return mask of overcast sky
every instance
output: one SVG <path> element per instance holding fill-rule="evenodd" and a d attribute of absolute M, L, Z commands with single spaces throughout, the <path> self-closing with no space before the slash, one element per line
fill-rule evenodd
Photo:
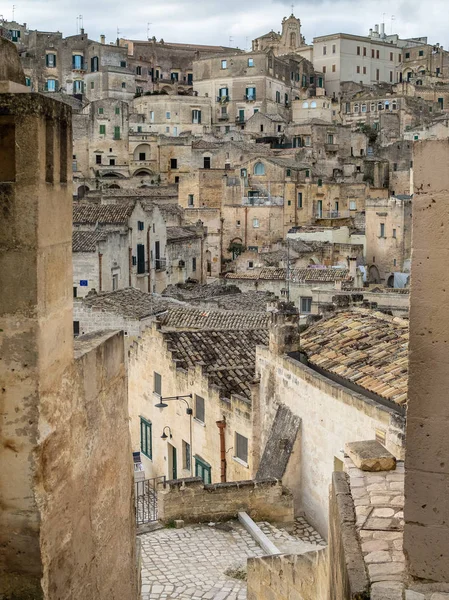
<path fill-rule="evenodd" d="M 166 41 L 229 45 L 241 48 L 249 48 L 252 39 L 273 29 L 279 32 L 281 19 L 291 13 L 291 0 L 259 0 L 255 1 L 231 0 L 161 0 L 157 1 L 103 0 L 16 0 L 15 19 L 22 23 L 26 22 L 31 29 L 61 31 L 66 35 L 74 35 L 77 30 L 77 15 L 83 15 L 85 30 L 91 39 L 98 39 L 103 32 L 109 41 L 116 39 L 118 27 L 121 36 L 133 39 L 146 39 L 148 23 L 150 37 L 162 38 Z M 295 3 L 294 14 L 301 19 L 303 33 L 308 43 L 316 36 L 340 32 L 365 35 L 371 27 L 385 19 L 387 34 L 392 30 L 402 37 L 427 36 L 430 43 L 440 42 L 447 49 L 449 44 L 447 0 L 436 0 L 424 2 L 417 0 L 333 0 L 313 0 L 306 3 Z M 0 0 L 0 15 L 10 21 L 13 13 L 13 4 Z"/>

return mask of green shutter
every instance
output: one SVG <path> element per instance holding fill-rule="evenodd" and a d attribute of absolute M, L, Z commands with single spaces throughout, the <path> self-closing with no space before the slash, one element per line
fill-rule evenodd
<path fill-rule="evenodd" d="M 115 140 L 119 140 L 120 138 L 120 128 L 119 126 L 115 126 L 114 129 L 114 138 Z"/>
<path fill-rule="evenodd" d="M 99 133 L 103 135 L 106 134 L 106 125 L 100 125 L 99 129 Z"/>
<path fill-rule="evenodd" d="M 198 113 L 198 123 L 201 124 L 201 110 L 199 110 Z"/>

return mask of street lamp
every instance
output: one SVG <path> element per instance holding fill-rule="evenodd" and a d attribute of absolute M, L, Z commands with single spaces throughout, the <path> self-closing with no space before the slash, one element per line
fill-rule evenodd
<path fill-rule="evenodd" d="M 176 400 L 180 400 L 184 402 L 187 406 L 186 410 L 186 414 L 189 415 L 190 421 L 189 425 L 190 429 L 190 471 L 191 477 L 193 474 L 193 460 L 192 437 L 192 419 L 193 411 L 189 403 L 186 399 L 187 398 L 193 399 L 193 394 L 187 394 L 189 395 L 184 395 L 168 397 L 164 397 L 160 396 L 158 404 L 153 405 L 157 408 L 163 409 L 168 406 L 167 401 Z M 161 437 L 164 441 L 167 437 L 164 430 L 168 427 L 170 432 L 170 438 L 172 438 L 171 430 L 169 426 L 165 426 Z"/>

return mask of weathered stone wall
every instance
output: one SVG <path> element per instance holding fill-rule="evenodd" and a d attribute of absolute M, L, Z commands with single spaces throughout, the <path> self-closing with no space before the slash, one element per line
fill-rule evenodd
<path fill-rule="evenodd" d="M 289 522 L 293 520 L 293 498 L 280 481 L 273 479 L 256 481 L 252 480 L 205 485 L 199 477 L 168 481 L 158 492 L 158 502 L 159 518 L 166 523 L 179 519 L 189 522 L 198 522 L 221 521 L 236 518 L 238 511 L 245 511 L 255 520 L 262 520 L 284 522 Z"/>
<path fill-rule="evenodd" d="M 248 559 L 247 567 L 248 573 L 248 600 L 308 600 L 328 600 L 328 572 L 327 549 L 322 549 L 317 551 L 298 555 L 282 555 L 258 557 Z"/>
<path fill-rule="evenodd" d="M 448 208 L 449 172 L 447 168 L 449 157 L 449 141 L 417 142 L 414 149 L 415 186 L 413 225 L 412 282 L 411 287 L 409 381 L 410 392 L 407 417 L 407 449 L 405 467 L 405 520 L 404 549 L 408 559 L 410 572 L 413 576 L 434 581 L 449 581 L 449 530 L 447 489 L 449 484 L 449 438 L 445 430 L 449 415 L 447 396 L 449 382 L 448 323 L 447 312 L 448 272 L 445 267 L 449 249 Z"/>
<path fill-rule="evenodd" d="M 329 507 L 329 584 L 330 600 L 361 600 L 369 597 L 369 584 L 362 553 L 356 530 L 356 519 L 355 510 L 347 475 L 343 472 L 333 473 Z"/>

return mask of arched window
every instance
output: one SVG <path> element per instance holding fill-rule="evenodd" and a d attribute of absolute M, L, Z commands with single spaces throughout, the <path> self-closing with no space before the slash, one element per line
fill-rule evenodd
<path fill-rule="evenodd" d="M 304 108 L 309 108 L 309 106 L 308 102 L 304 102 L 302 106 Z"/>
<path fill-rule="evenodd" d="M 378 109 L 379 111 L 383 110 L 383 104 L 380 100 L 380 102 L 378 102 Z"/>
<path fill-rule="evenodd" d="M 259 162 L 255 164 L 254 169 L 254 175 L 265 175 L 265 168 L 263 164 L 264 163 Z"/>
<path fill-rule="evenodd" d="M 360 104 L 356 103 L 354 105 L 354 113 L 359 113 L 359 105 Z"/>
<path fill-rule="evenodd" d="M 370 111 L 373 112 L 375 112 L 376 108 L 376 104 L 373 102 L 372 102 L 370 107 Z"/>
<path fill-rule="evenodd" d="M 312 101 L 311 104 L 311 108 L 316 108 L 317 106 L 317 105 L 316 101 Z"/>
<path fill-rule="evenodd" d="M 366 113 L 367 111 L 367 106 L 366 104 L 362 104 L 361 107 L 361 111 L 362 113 Z"/>
<path fill-rule="evenodd" d="M 392 110 L 397 110 L 397 103 L 398 102 L 394 101 L 392 103 Z"/>
<path fill-rule="evenodd" d="M 389 110 L 390 108 L 390 106 L 389 101 L 385 101 L 385 110 Z"/>

